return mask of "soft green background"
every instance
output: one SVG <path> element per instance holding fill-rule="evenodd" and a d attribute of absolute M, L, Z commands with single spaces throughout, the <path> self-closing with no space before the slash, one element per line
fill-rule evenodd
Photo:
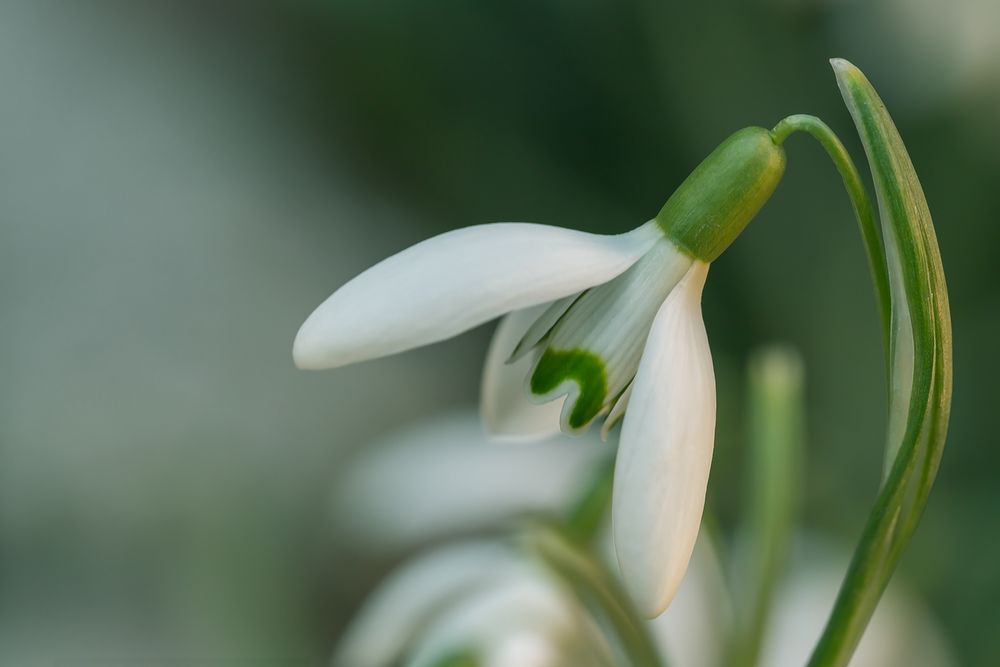
<path fill-rule="evenodd" d="M 909 148 L 935 218 L 951 295 L 955 333 L 955 390 L 951 438 L 923 524 L 902 563 L 903 576 L 925 596 L 964 665 L 989 665 L 1000 655 L 1000 541 L 995 428 L 1000 320 L 996 251 L 1000 242 L 1000 9 L 993 0 L 692 2 L 532 1 L 259 3 L 4 0 L 0 5 L 0 664 L 22 665 L 57 656 L 83 664 L 131 664 L 120 656 L 210 656 L 222 663 L 320 664 L 367 573 L 338 567 L 343 548 L 328 531 L 329 481 L 347 452 L 418 416 L 474 402 L 489 327 L 421 351 L 322 375 L 292 369 L 289 344 L 303 317 L 336 286 L 382 257 L 432 233 L 495 220 L 528 220 L 604 232 L 624 231 L 653 216 L 679 180 L 730 131 L 800 112 L 822 116 L 862 158 L 826 59 L 845 56 L 863 69 L 882 94 Z M 808 367 L 809 444 L 804 522 L 854 542 L 878 482 L 885 403 L 878 328 L 861 242 L 836 172 L 810 139 L 795 136 L 788 144 L 788 171 L 771 202 L 712 270 L 704 301 L 720 391 L 718 448 L 709 499 L 727 526 L 739 514 L 744 364 L 752 348 L 777 339 L 799 347 Z"/>

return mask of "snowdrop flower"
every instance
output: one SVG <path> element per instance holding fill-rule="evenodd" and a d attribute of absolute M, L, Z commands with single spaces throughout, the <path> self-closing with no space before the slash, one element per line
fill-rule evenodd
<path fill-rule="evenodd" d="M 535 561 L 525 558 L 511 543 L 486 539 L 453 543 L 407 561 L 380 584 L 345 630 L 333 654 L 332 667 L 383 667 L 400 664 L 413 667 L 446 664 L 443 658 L 463 656 L 482 666 L 587 667 L 626 664 L 578 598 Z M 689 572 L 668 611 L 650 622 L 650 634 L 660 654 L 673 666 L 724 665 L 726 637 L 732 628 L 732 612 L 722 568 L 709 540 L 698 540 Z M 784 584 L 780 587 L 763 642 L 760 664 L 781 667 L 805 664 L 837 592 L 846 558 L 812 555 L 809 540 L 804 555 L 791 565 Z M 901 665 L 916 667 L 945 667 L 956 664 L 947 640 L 923 603 L 900 580 L 892 583 L 849 664 L 853 667 L 879 667 Z"/>
<path fill-rule="evenodd" d="M 464 228 L 429 239 L 380 262 L 333 293 L 303 324 L 292 347 L 296 365 L 308 369 L 332 368 L 434 343 L 506 314 L 492 342 L 483 376 L 482 413 L 488 431 L 522 438 L 561 430 L 578 434 L 603 416 L 603 433 L 624 418 L 615 477 L 612 514 L 616 547 L 626 587 L 642 612 L 655 617 L 668 606 L 686 569 L 700 524 L 714 442 L 715 396 L 713 367 L 699 303 L 710 263 L 719 256 L 769 198 L 784 172 L 785 154 L 764 128 L 746 128 L 730 136 L 691 173 L 651 221 L 624 235 L 603 236 L 536 224 L 502 223 Z"/>
<path fill-rule="evenodd" d="M 334 652 L 332 667 L 385 667 L 396 664 L 417 667 L 449 664 L 446 659 L 466 656 L 482 667 L 507 667 L 512 664 L 527 667 L 609 667 L 614 664 L 610 647 L 585 609 L 542 565 L 523 556 L 512 544 L 486 539 L 456 543 L 430 552 L 405 564 L 378 587 L 346 630 Z"/>

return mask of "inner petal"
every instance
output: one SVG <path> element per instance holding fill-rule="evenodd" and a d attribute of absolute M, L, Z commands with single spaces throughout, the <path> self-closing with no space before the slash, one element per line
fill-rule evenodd
<path fill-rule="evenodd" d="M 567 394 L 561 420 L 564 431 L 580 431 L 600 415 L 606 413 L 624 391 L 635 375 L 652 322 L 660 306 L 691 265 L 692 260 L 665 238 L 657 242 L 637 263 L 617 278 L 589 290 L 572 303 L 541 340 L 544 347 L 528 383 L 528 389 L 533 399 L 543 402 Z"/>
<path fill-rule="evenodd" d="M 576 395 L 569 409 L 568 426 L 573 430 L 580 429 L 592 421 L 603 409 L 607 392 L 607 381 L 605 367 L 601 359 L 589 351 L 582 349 L 559 351 L 547 348 L 538 361 L 530 378 L 530 392 L 537 396 L 555 397 L 565 393 L 571 393 L 572 387 L 564 387 L 568 380 L 576 384 Z"/>

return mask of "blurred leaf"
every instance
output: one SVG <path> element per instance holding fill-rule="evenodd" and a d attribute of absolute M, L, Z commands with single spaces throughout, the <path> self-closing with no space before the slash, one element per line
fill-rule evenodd
<path fill-rule="evenodd" d="M 735 667 L 751 667 L 758 662 L 761 644 L 766 632 L 771 605 L 787 556 L 794 518 L 799 504 L 800 456 L 804 439 L 803 369 L 800 357 L 792 350 L 776 347 L 761 351 L 752 359 L 749 371 L 750 480 L 747 502 L 747 539 L 749 551 L 736 583 L 743 588 L 739 600 L 737 624 L 730 663 Z"/>

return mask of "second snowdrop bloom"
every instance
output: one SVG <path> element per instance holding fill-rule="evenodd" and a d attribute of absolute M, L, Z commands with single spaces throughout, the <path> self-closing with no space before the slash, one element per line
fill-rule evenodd
<path fill-rule="evenodd" d="M 603 433 L 623 418 L 612 508 L 616 547 L 626 586 L 641 610 L 651 617 L 664 611 L 685 572 L 700 524 L 714 442 L 715 412 L 714 374 L 699 302 L 709 267 L 771 196 L 784 171 L 784 153 L 764 128 L 746 128 L 730 136 L 691 173 L 652 220 L 625 235 L 603 236 L 536 224 L 502 223 L 464 228 L 424 241 L 377 264 L 333 293 L 303 324 L 294 343 L 295 364 L 308 369 L 330 368 L 402 351 L 448 338 L 505 314 L 488 352 L 482 387 L 482 416 L 489 432 L 523 439 L 559 431 L 579 432 L 604 417 Z"/>
<path fill-rule="evenodd" d="M 387 667 L 392 664 L 413 667 L 437 667 L 441 665 L 473 664 L 485 667 L 565 667 L 609 667 L 615 664 L 612 648 L 582 603 L 541 563 L 529 557 L 514 544 L 485 539 L 480 541 L 452 543 L 405 563 L 376 589 L 346 630 L 334 654 L 331 667 Z"/>

